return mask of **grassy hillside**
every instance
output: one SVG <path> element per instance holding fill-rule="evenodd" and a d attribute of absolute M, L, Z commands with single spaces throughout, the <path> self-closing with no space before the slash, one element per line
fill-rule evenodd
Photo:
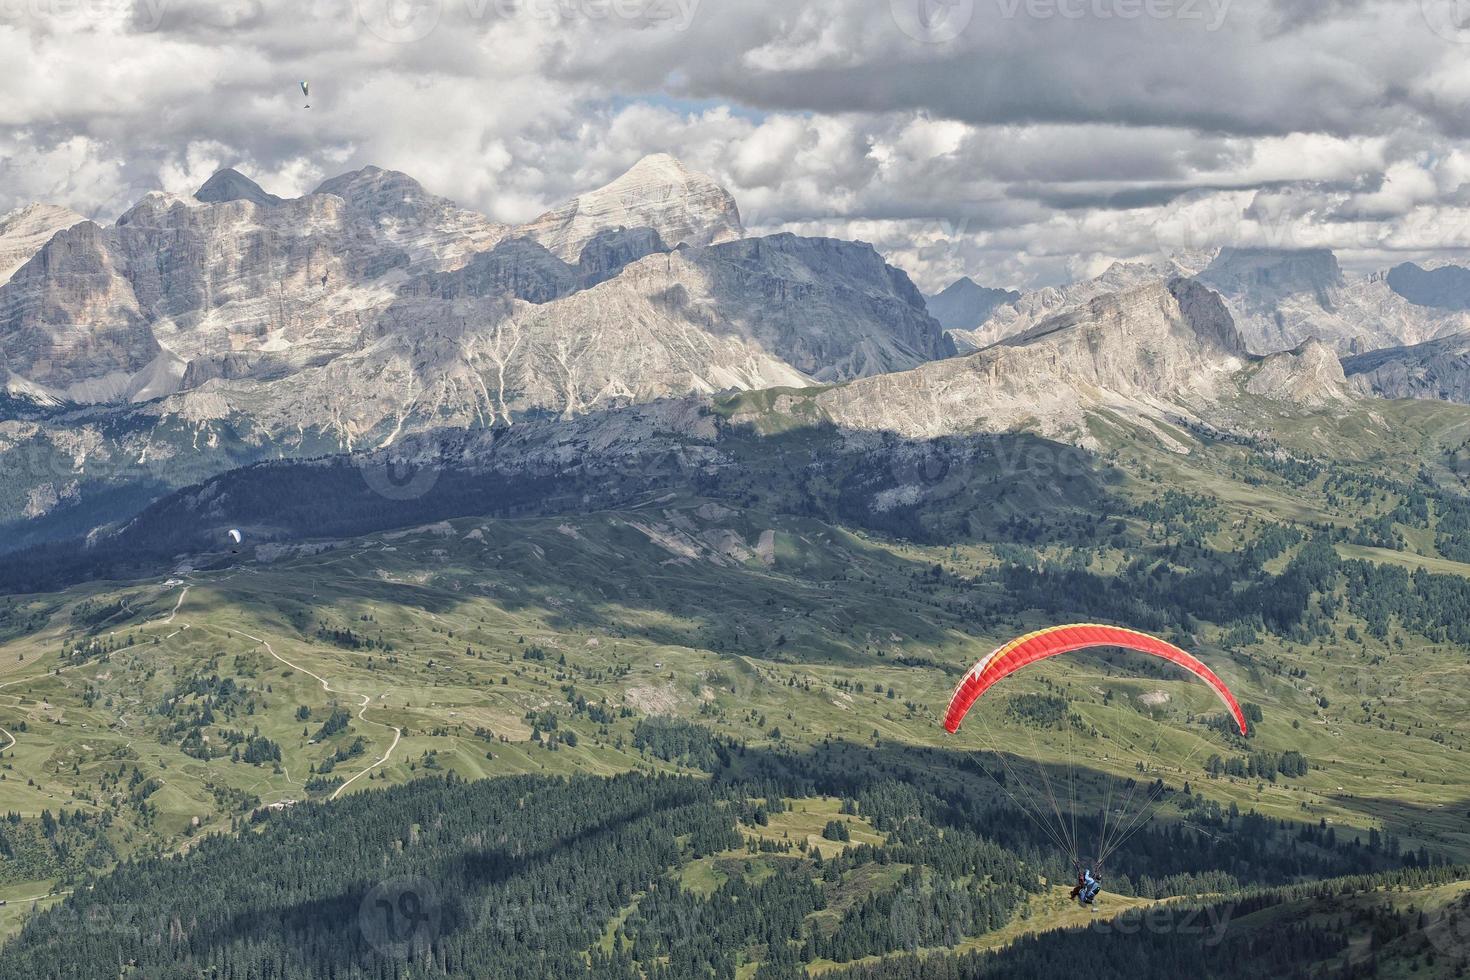
<path fill-rule="evenodd" d="M 884 740 L 948 748 L 1008 745 L 1061 766 L 1069 753 L 1124 778 L 1149 754 L 1165 775 L 1240 808 L 1365 830 L 1377 826 L 1449 854 L 1470 854 L 1463 800 L 1470 778 L 1460 748 L 1463 730 L 1443 725 L 1466 671 L 1464 654 L 1449 644 L 1270 640 L 1229 649 L 1205 637 L 1201 650 L 1240 695 L 1265 713 L 1249 751 L 1302 751 L 1314 764 L 1306 777 L 1274 783 L 1204 778 L 1197 766 L 1210 755 L 1244 750 L 1226 736 L 1182 723 L 1217 711 L 1204 687 L 1155 670 L 1132 676 L 1109 660 L 1081 657 L 1045 664 L 1007 684 L 1005 696 L 1061 690 L 1084 723 L 1109 737 L 1084 749 L 1067 732 L 1023 726 L 1002 711 L 954 739 L 936 721 L 958 672 L 1004 638 L 1048 620 L 1026 611 L 977 624 L 972 602 L 989 609 L 991 589 L 961 582 L 996 565 L 995 546 L 926 547 L 881 540 L 810 521 L 727 512 L 712 503 L 691 500 L 586 518 L 490 522 L 466 520 L 342 543 L 328 550 L 152 583 L 87 587 L 58 597 L 45 625 L 0 647 L 0 723 L 17 743 L 4 756 L 6 807 L 26 815 L 73 806 L 106 808 L 121 769 L 159 782 L 145 803 L 118 814 L 126 845 L 154 839 L 182 847 L 196 828 L 222 827 L 251 804 L 307 798 L 314 768 L 363 739 L 363 746 L 322 778 L 351 780 L 347 792 L 441 768 L 469 777 L 520 772 L 611 771 L 662 764 L 642 758 L 629 741 L 638 717 L 683 716 L 752 745 Z M 231 761 L 230 733 L 265 737 L 281 748 L 280 764 Z M 179 739 L 207 704 L 214 720 L 200 727 L 212 759 L 191 758 Z M 531 740 L 542 711 L 578 741 L 546 750 Z M 597 722 L 568 704 L 569 691 L 617 716 Z M 317 737 L 334 710 L 350 716 L 342 730 Z M 84 629 L 80 623 L 115 606 L 116 613 Z"/>
<path fill-rule="evenodd" d="M 1148 438 L 1117 438 L 1091 456 L 1041 442 L 867 450 L 809 467 L 810 430 L 735 438 L 721 473 L 695 485 L 531 516 L 465 516 L 329 539 L 222 515 L 252 534 L 242 555 L 197 554 L 150 577 L 0 599 L 0 811 L 1 929 L 14 930 L 35 897 L 84 888 L 124 857 L 190 853 L 207 836 L 243 830 L 264 815 L 447 774 L 462 778 L 675 773 L 754 780 L 741 799 L 760 801 L 759 779 L 800 779 L 763 821 L 735 819 L 743 846 L 679 860 L 681 887 L 710 896 L 736 877 L 756 883 L 786 847 L 834 858 L 847 846 L 890 846 L 892 832 L 801 767 L 895 772 L 978 823 L 984 807 L 1009 816 L 999 838 L 1051 882 L 1002 928 L 953 936 L 946 953 L 988 949 L 1072 924 L 1078 912 L 1054 899 L 1068 862 L 1020 809 L 1045 813 L 1053 785 L 1065 785 L 1082 852 L 1135 815 L 1142 834 L 1118 851 L 1109 912 L 1178 894 L 1470 858 L 1470 769 L 1463 695 L 1470 685 L 1461 595 L 1470 561 L 1455 449 L 1463 421 L 1454 413 L 1392 405 L 1382 410 L 1406 438 L 1389 440 L 1381 418 L 1283 424 L 1274 444 L 1179 430 L 1182 455 Z M 1006 638 L 1047 624 L 1092 619 L 1150 628 L 1200 653 L 1259 718 L 1248 741 L 1220 726 L 1220 707 L 1204 687 L 1130 655 L 1086 653 L 1041 664 L 997 687 L 955 737 L 937 723 L 958 674 Z M 810 923 L 835 935 L 866 899 L 901 891 L 904 869 L 880 863 L 832 883 Z M 631 903 L 599 926 L 605 953 L 636 908 Z M 1356 449 L 1329 462 L 1312 451 L 1347 434 Z M 848 824 L 847 842 L 822 837 L 831 821 Z"/>

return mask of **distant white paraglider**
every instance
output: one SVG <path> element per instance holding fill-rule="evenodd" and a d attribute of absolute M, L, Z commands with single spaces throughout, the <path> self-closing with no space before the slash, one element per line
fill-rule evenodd
<path fill-rule="evenodd" d="M 237 529 L 229 529 L 228 535 L 231 539 L 233 543 L 238 544 L 242 543 L 243 537 L 241 532 Z"/>
<path fill-rule="evenodd" d="M 304 97 L 309 100 L 310 97 L 309 92 L 309 83 L 303 79 L 299 84 Z M 310 105 L 308 101 L 304 108 L 309 109 Z"/>

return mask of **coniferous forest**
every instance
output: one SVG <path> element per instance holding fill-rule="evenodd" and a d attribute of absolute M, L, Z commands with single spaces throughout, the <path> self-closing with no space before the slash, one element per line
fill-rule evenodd
<path fill-rule="evenodd" d="M 1108 887 L 1118 895 L 1196 895 L 1145 911 L 1114 913 L 1076 929 L 1020 940 L 999 954 L 945 953 L 965 938 L 1015 926 L 1025 902 L 1068 874 L 1030 823 L 972 793 L 978 778 L 946 754 L 836 744 L 802 757 L 720 743 L 700 752 L 688 732 L 662 728 L 644 735 L 652 748 L 709 759 L 707 776 L 513 777 L 474 781 L 439 776 L 334 802 L 252 811 L 236 835 L 204 838 L 185 855 L 132 860 L 30 920 L 0 958 L 0 977 L 23 980 L 121 975 L 154 978 L 598 977 L 734 977 L 740 962 L 759 960 L 758 977 L 801 977 L 804 963 L 831 962 L 844 980 L 1042 975 L 1086 960 L 1103 977 L 1242 976 L 1372 976 L 1354 948 L 1406 944 L 1433 962 L 1463 968 L 1461 908 L 1432 923 L 1395 898 L 1465 877 L 1466 869 L 1393 854 L 1379 841 L 1330 842 L 1304 828 L 1255 818 L 1223 818 L 1211 830 L 1151 830 L 1118 858 Z M 831 852 L 752 835 L 793 800 L 826 795 L 842 799 L 841 812 L 887 834 L 884 845 L 846 843 Z M 858 882 L 889 875 L 895 887 L 855 898 Z M 695 881 L 696 868 L 723 869 L 717 883 Z"/>

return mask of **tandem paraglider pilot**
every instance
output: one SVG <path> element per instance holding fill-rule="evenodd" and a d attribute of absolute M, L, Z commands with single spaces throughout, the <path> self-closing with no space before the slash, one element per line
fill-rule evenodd
<path fill-rule="evenodd" d="M 1069 897 L 1076 900 L 1083 905 L 1091 905 L 1101 890 L 1101 883 L 1090 868 L 1079 871 L 1076 884 L 1069 893 Z"/>

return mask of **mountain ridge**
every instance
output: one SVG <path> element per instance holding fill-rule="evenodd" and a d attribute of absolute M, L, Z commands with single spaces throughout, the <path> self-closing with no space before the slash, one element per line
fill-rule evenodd
<path fill-rule="evenodd" d="M 37 203 L 18 208 L 0 216 L 0 286 L 4 283 L 31 258 L 57 233 L 88 219 L 66 207 Z"/>
<path fill-rule="evenodd" d="M 728 192 L 664 154 L 643 158 L 617 181 L 568 203 L 563 220 L 502 227 L 429 192 L 407 175 L 370 166 L 330 178 L 302 198 L 280 199 L 234 169 L 217 172 L 189 199 L 151 193 L 111 225 L 53 237 L 0 293 L 0 345 L 17 391 L 38 391 L 43 400 L 81 403 L 146 401 L 219 380 L 268 382 L 351 353 L 370 356 L 383 338 L 397 334 L 399 351 L 440 352 L 408 367 L 435 372 L 458 338 L 506 335 L 505 318 L 528 315 L 507 300 L 540 306 L 617 279 L 631 264 L 677 245 L 685 249 L 735 245 L 744 233 Z M 777 238 L 741 250 L 711 253 L 704 266 L 742 264 L 774 304 L 801 303 L 827 279 L 848 284 L 820 302 L 856 305 L 827 319 L 795 363 L 775 371 L 786 382 L 805 376 L 827 379 L 910 366 L 918 358 L 947 355 L 951 348 L 925 321 L 921 297 L 908 280 L 865 247 L 813 246 L 798 260 L 788 239 Z M 718 365 L 712 377 L 693 371 L 686 389 L 747 385 L 772 370 Z M 673 331 L 661 344 L 679 343 L 676 334 L 717 326 L 728 318 L 714 308 L 690 312 L 699 322 L 651 316 Z M 670 282 L 668 298 L 700 289 L 696 282 Z M 780 359 L 770 350 L 736 353 L 738 361 Z M 876 317 L 889 319 L 899 334 L 888 342 Z M 855 261 L 872 288 L 842 270 Z M 793 345 L 790 327 L 775 327 L 785 336 L 764 342 Z M 646 383 L 634 376 L 616 387 L 640 391 Z M 744 308 L 741 298 L 728 292 L 721 302 Z M 579 400 L 564 390 L 557 409 Z M 551 371 L 568 351 L 549 353 Z M 853 350 L 843 349 L 843 332 L 853 333 Z M 532 402 L 545 408 L 557 401 L 548 395 Z M 774 284 L 789 274 L 789 288 Z"/>
<path fill-rule="evenodd" d="M 1079 307 L 1095 296 L 1177 276 L 1195 276 L 1222 295 L 1253 354 L 1292 351 L 1313 337 L 1330 344 L 1345 356 L 1384 347 L 1416 343 L 1470 329 L 1470 311 L 1416 304 L 1393 289 L 1387 272 L 1350 277 L 1343 273 L 1333 253 L 1326 249 L 1223 248 L 1183 252 L 1162 258 L 1114 263 L 1098 277 L 1022 293 L 1020 298 L 997 307 L 976 329 L 951 331 L 959 348 L 974 351 L 1026 330 L 1047 317 Z"/>
<path fill-rule="evenodd" d="M 599 189 L 575 197 L 519 228 L 520 234 L 538 241 L 566 262 L 577 262 L 583 249 L 598 232 L 611 228 L 651 227 L 668 245 L 709 245 L 741 238 L 745 233 L 734 198 L 710 176 L 692 170 L 668 153 L 645 155 L 627 171 Z"/>
<path fill-rule="evenodd" d="M 963 276 L 935 295 L 926 297 L 926 304 L 929 311 L 947 331 L 972 331 L 978 329 L 998 307 L 1020 300 L 1022 294 L 1018 291 L 980 286 L 967 276 Z"/>
<path fill-rule="evenodd" d="M 1090 447 L 1097 443 L 1086 431 L 1085 418 L 1090 408 L 1104 408 L 1144 420 L 1197 412 L 1200 406 L 1213 402 L 1250 361 L 1243 341 L 1220 297 L 1194 280 L 1178 277 L 1091 299 L 1086 306 L 1051 317 L 1024 332 L 960 358 L 923 365 L 912 372 L 859 380 L 816 396 L 835 422 L 857 429 L 890 429 L 906 436 L 931 438 L 982 427 L 992 431 L 1025 430 Z"/>
<path fill-rule="evenodd" d="M 1382 349 L 1343 359 L 1343 368 L 1354 389 L 1366 395 L 1398 399 L 1428 399 L 1470 404 L 1470 333 L 1459 333 L 1414 345 Z"/>

